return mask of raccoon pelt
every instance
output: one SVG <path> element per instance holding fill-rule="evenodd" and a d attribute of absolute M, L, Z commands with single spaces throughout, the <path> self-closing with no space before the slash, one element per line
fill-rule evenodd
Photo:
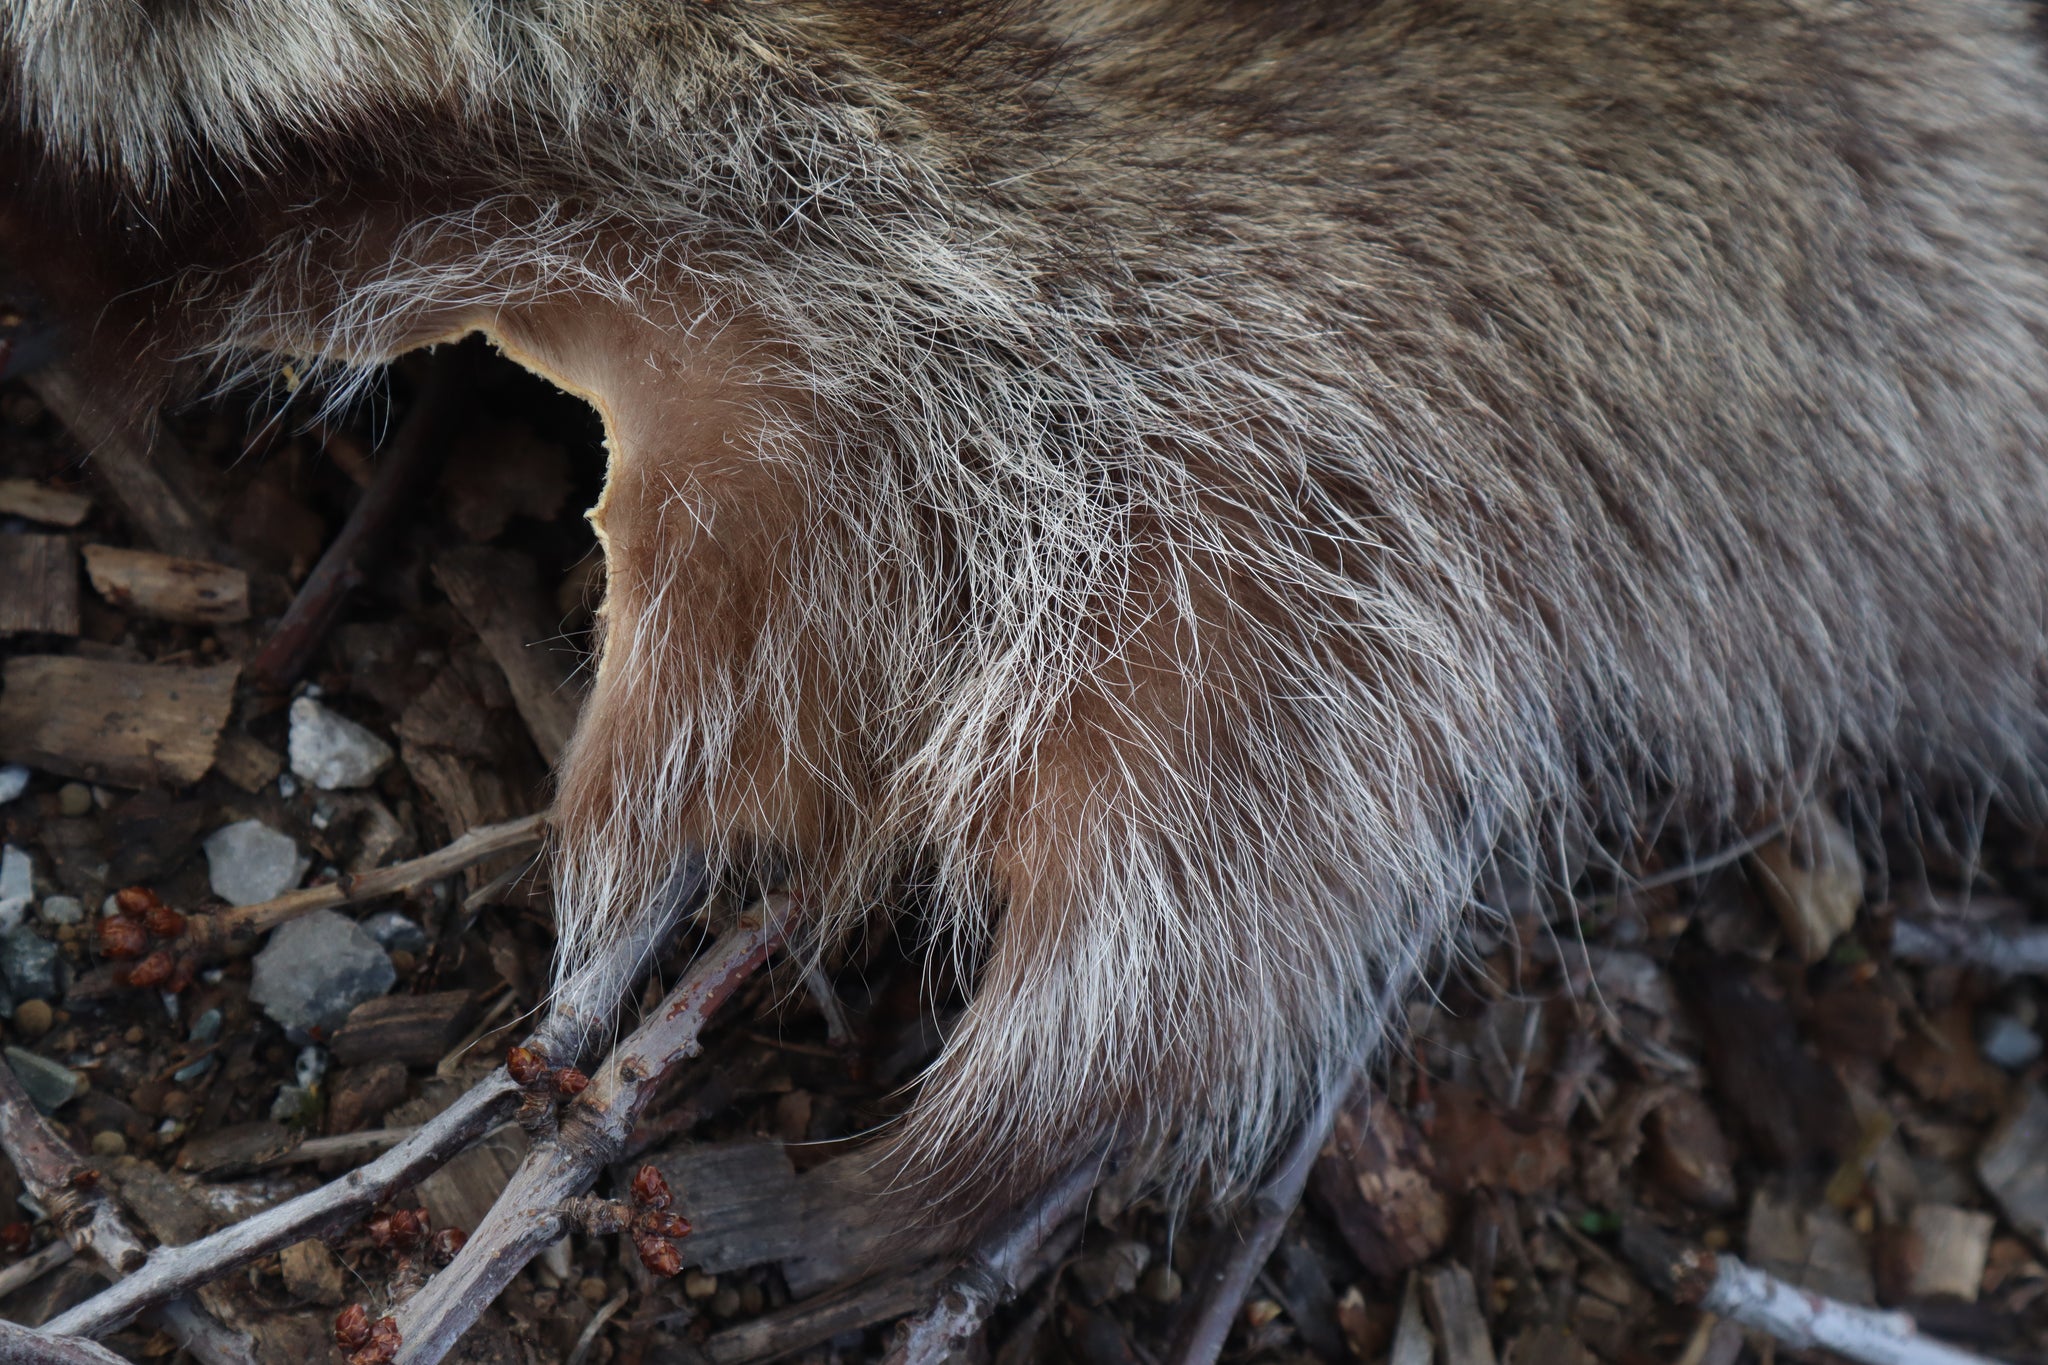
<path fill-rule="evenodd" d="M 95 344 L 155 373 L 251 374 L 287 355 L 359 374 L 407 349 L 477 331 L 603 413 L 611 452 L 597 523 L 610 567 L 594 693 L 558 777 L 560 976 L 572 981 L 686 856 L 785 864 L 828 943 L 893 879 L 916 874 L 972 977 L 972 1000 L 889 1142 L 918 1199 L 959 1214 L 1032 1186 L 1113 1131 L 1179 1191 L 1241 1189 L 1463 918 L 1482 861 L 1671 794 L 1701 832 L 1792 806 L 1822 783 L 1952 779 L 2020 800 L 2039 794 L 2048 644 L 2048 92 L 2028 9 L 1999 0 L 469 0 L 5 0 L 13 237 L 79 262 L 67 288 L 97 300 Z"/>

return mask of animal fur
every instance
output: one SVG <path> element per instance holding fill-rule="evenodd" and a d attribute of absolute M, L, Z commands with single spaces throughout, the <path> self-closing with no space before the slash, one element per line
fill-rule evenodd
<path fill-rule="evenodd" d="M 123 300 L 101 332 L 113 348 L 234 371 L 259 353 L 316 356 L 357 371 L 425 342 L 479 329 L 604 412 L 613 453 L 598 523 L 611 568 L 596 689 L 559 777 L 561 973 L 643 908 L 680 854 L 786 860 L 829 939 L 893 876 L 921 875 L 973 973 L 973 1000 L 892 1141 L 922 1190 L 953 1207 L 1038 1180 L 1112 1129 L 1146 1146 L 1166 1180 L 1228 1192 L 1250 1177 L 1461 918 L 1483 859 L 1675 793 L 1700 831 L 1792 803 L 1821 781 L 1952 778 L 2027 797 L 2041 774 L 2048 616 L 2048 91 L 2028 10 L 2005 0 L 718 0 L 4 0 L 23 230 L 89 243 Z"/>

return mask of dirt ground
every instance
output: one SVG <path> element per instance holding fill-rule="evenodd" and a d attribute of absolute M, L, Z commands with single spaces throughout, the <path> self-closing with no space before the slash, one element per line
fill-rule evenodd
<path fill-rule="evenodd" d="M 259 979 L 287 966 L 279 927 L 211 947 L 174 919 L 223 914 L 222 886 L 340 885 L 545 808 L 547 765 L 572 720 L 602 571 L 582 515 L 602 478 L 601 433 L 581 406 L 493 361 L 468 370 L 440 437 L 408 446 L 406 418 L 427 380 L 410 367 L 350 414 L 318 422 L 313 401 L 237 391 L 170 416 L 154 462 L 194 524 L 146 526 L 128 465 L 85 467 L 57 370 L 0 388 L 0 764 L 0 837 L 6 1056 L 70 1142 L 157 1242 L 183 1243 L 364 1162 L 499 1063 L 545 997 L 551 941 L 548 885 L 528 848 L 325 914 L 360 922 L 372 969 L 339 1020 L 289 1026 Z M 1791 814 L 1735 847 L 1689 848 L 1676 837 L 1588 856 L 1572 887 L 1543 891 L 1504 871 L 1481 884 L 1474 940 L 1409 1007 L 1407 1039 L 1345 1112 L 1229 1334 L 1229 1361 L 1679 1363 L 1826 1359 L 1680 1303 L 1651 1283 L 1621 1233 L 1645 1225 L 1845 1303 L 1906 1309 L 1928 1334 L 1997 1361 L 2041 1360 L 2048 1346 L 2048 1108 L 2041 1086 L 2048 845 L 2041 832 L 1937 801 L 1843 800 Z M 878 906 L 872 933 L 821 981 L 776 964 L 716 1016 L 701 1055 L 668 1081 L 603 1192 L 656 1164 L 692 1226 L 678 1275 L 656 1276 L 624 1235 L 572 1235 L 526 1268 L 457 1352 L 476 1361 L 712 1362 L 879 1359 L 903 1315 L 930 1301 L 952 1262 L 930 1235 L 884 1224 L 858 1141 L 896 1113 L 962 999 Z M 967 1354 L 1005 1364 L 1158 1365 L 1199 1297 L 1204 1257 L 1236 1243 L 1238 1225 L 1172 1211 L 1112 1179 Z M 435 1268 L 388 1214 L 424 1208 L 430 1231 L 473 1228 L 527 1143 L 516 1126 L 390 1202 L 381 1219 L 262 1258 L 202 1291 L 202 1306 L 272 1359 L 342 1360 L 330 1324 L 348 1303 L 379 1317 Z M 92 1295 L 102 1280 L 78 1257 L 9 1289 L 0 1316 L 31 1326 Z M 0 1275 L 46 1252 L 55 1230 L 0 1163 Z M 108 1338 L 129 1359 L 177 1358 L 177 1341 L 147 1324 Z M 339 757 L 298 752 L 295 714 L 315 716 L 355 749 Z M 140 887 L 172 916 L 124 913 L 113 897 Z M 662 960 L 670 982 L 705 938 L 692 930 Z M 338 541 L 362 547 L 349 573 L 322 570 Z"/>

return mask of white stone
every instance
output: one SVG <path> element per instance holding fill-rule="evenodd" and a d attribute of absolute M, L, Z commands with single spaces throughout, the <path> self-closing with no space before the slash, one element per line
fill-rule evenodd
<path fill-rule="evenodd" d="M 44 922 L 54 925 L 76 925 L 85 918 L 85 907 L 78 898 L 64 895 L 53 895 L 43 899 L 37 912 Z"/>
<path fill-rule="evenodd" d="M 303 695 L 292 703 L 289 715 L 288 755 L 293 773 L 326 791 L 368 786 L 395 755 L 391 747 L 371 731 Z"/>
<path fill-rule="evenodd" d="M 0 846 L 0 933 L 10 931 L 19 925 L 34 898 L 33 861 L 27 852 L 12 845 Z"/>
<path fill-rule="evenodd" d="M 269 900 L 295 887 L 311 864 L 291 838 L 258 820 L 244 820 L 218 829 L 203 842 L 213 892 L 234 906 L 247 905 Z"/>
<path fill-rule="evenodd" d="M 5 804 L 19 798 L 26 789 L 31 777 L 31 770 L 20 764 L 0 765 L 0 804 Z"/>

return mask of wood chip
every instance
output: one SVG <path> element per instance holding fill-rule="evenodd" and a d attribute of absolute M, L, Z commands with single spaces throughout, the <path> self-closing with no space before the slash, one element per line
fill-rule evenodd
<path fill-rule="evenodd" d="M 1429 1150 L 1411 1124 L 1382 1095 L 1362 1090 L 1359 1098 L 1340 1111 L 1329 1142 L 1320 1153 L 1311 1174 L 1311 1190 L 1367 1270 L 1383 1279 L 1392 1279 L 1435 1255 L 1447 1242 L 1452 1227 L 1447 1199 L 1432 1181 L 1433 1164 Z"/>
<path fill-rule="evenodd" d="M 1968 1302 L 1975 1302 L 1983 1277 L 1996 1220 L 1991 1214 L 1943 1204 L 1923 1203 L 1914 1208 L 1909 1224 L 1918 1243 L 1919 1256 L 1909 1286 L 1909 1293 L 1916 1298 L 1938 1295 L 1952 1296 Z"/>
<path fill-rule="evenodd" d="M 1871 1306 L 1876 1300 L 1872 1269 L 1864 1242 L 1840 1213 L 1824 1205 L 1807 1207 L 1772 1189 L 1759 1189 L 1753 1199 L 1746 1231 L 1745 1259 L 1755 1268 L 1811 1292 L 1858 1305 Z"/>
<path fill-rule="evenodd" d="M 420 1067 L 437 1063 L 460 1038 L 473 1012 L 475 997 L 471 991 L 457 990 L 417 995 L 398 995 L 375 998 L 355 1007 L 330 1043 L 334 1059 L 345 1065 L 355 1065 L 384 1058 Z"/>
<path fill-rule="evenodd" d="M 217 748 L 214 769 L 241 790 L 253 794 L 265 791 L 283 771 L 284 757 L 275 750 L 238 730 L 221 735 Z"/>
<path fill-rule="evenodd" d="M 204 499 L 192 491 L 208 489 L 214 481 L 201 466 L 150 414 L 141 432 L 116 408 L 96 400 L 79 377 L 61 365 L 49 364 L 26 377 L 30 388 L 88 452 L 88 468 L 105 486 L 130 524 L 154 547 L 165 552 L 201 558 L 210 557 L 214 544 Z"/>
<path fill-rule="evenodd" d="M 2048 1251 L 2048 1158 L 2048 1097 L 2038 1085 L 2027 1087 L 2024 1100 L 2000 1124 L 1984 1144 L 1977 1158 L 1977 1174 L 1986 1191 L 1990 1193 L 2013 1227 L 2044 1251 Z"/>
<path fill-rule="evenodd" d="M 0 634 L 32 632 L 76 636 L 80 630 L 77 556 L 67 536 L 0 535 Z"/>
<path fill-rule="evenodd" d="M 50 656 L 24 656 L 5 661 L 5 691 L 0 696 L 0 760 L 19 762 L 57 774 L 115 786 L 189 785 L 204 776 L 213 763 L 217 741 L 231 711 L 240 664 L 228 663 L 206 668 L 169 667 Z"/>
<path fill-rule="evenodd" d="M 152 551 L 93 544 L 83 548 L 86 571 L 95 590 L 113 606 L 149 617 L 192 624 L 221 624 L 249 619 L 248 578 L 242 570 L 207 561 L 181 558 Z"/>
<path fill-rule="evenodd" d="M 1733 1169 L 1733 1150 L 1709 1104 L 1696 1092 L 1680 1090 L 1673 1093 L 1651 1114 L 1648 1124 L 1652 1167 L 1663 1185 L 1682 1200 L 1705 1209 L 1724 1212 L 1735 1208 L 1738 1195 Z"/>
<path fill-rule="evenodd" d="M 1766 895 L 1776 911 L 1794 952 L 1808 963 L 1818 962 L 1853 924 L 1864 895 L 1864 874 L 1853 837 L 1825 807 L 1810 806 L 1794 819 L 1784 835 L 1759 848 L 1753 857 Z"/>
<path fill-rule="evenodd" d="M 286 1288 L 297 1300 L 335 1307 L 343 1302 L 346 1290 L 344 1268 L 324 1243 L 312 1238 L 286 1247 L 279 1255 L 280 1267 Z"/>
<path fill-rule="evenodd" d="M 548 605 L 538 589 L 532 563 L 524 556 L 480 546 L 439 555 L 434 563 L 434 576 L 504 673 L 517 708 L 543 759 L 553 765 L 573 732 L 582 697 L 574 678 L 574 655 L 549 647 L 561 632 L 551 623 Z"/>
<path fill-rule="evenodd" d="M 1439 1358 L 1443 1365 L 1496 1365 L 1496 1359 L 1471 1273 L 1462 1265 L 1444 1265 L 1422 1273 L 1421 1297 L 1439 1344 Z"/>
<path fill-rule="evenodd" d="M 83 493 L 57 489 L 28 479 L 0 478 L 0 515 L 10 515 L 45 524 L 68 528 L 79 526 L 90 512 L 93 500 Z"/>

